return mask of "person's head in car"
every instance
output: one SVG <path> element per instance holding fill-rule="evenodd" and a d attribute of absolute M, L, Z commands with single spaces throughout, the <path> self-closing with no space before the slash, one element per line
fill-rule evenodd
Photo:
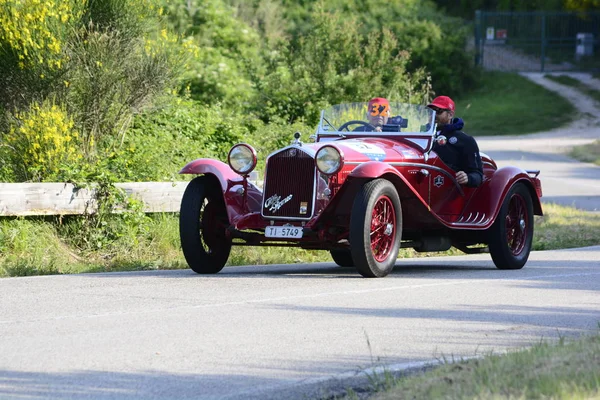
<path fill-rule="evenodd" d="M 426 106 L 436 112 L 435 121 L 440 128 L 451 123 L 454 116 L 455 110 L 455 103 L 450 97 L 446 96 L 437 96 L 431 103 Z"/>
<path fill-rule="evenodd" d="M 368 104 L 367 116 L 368 118 L 369 124 L 376 128 L 382 129 L 380 128 L 387 123 L 389 118 L 391 114 L 389 101 L 385 98 L 380 97 L 376 97 L 371 99 Z"/>

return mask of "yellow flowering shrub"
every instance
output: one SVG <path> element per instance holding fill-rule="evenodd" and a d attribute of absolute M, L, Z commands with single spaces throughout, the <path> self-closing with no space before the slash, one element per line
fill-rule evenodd
<path fill-rule="evenodd" d="M 74 130 L 74 123 L 63 108 L 45 101 L 42 105 L 33 102 L 28 111 L 15 114 L 16 122 L 4 138 L 5 143 L 14 149 L 19 158 L 22 169 L 26 174 L 25 179 L 30 180 L 44 180 L 55 177 L 63 166 L 73 163 L 81 159 L 79 134 Z"/>
<path fill-rule="evenodd" d="M 63 48 L 65 39 L 72 23 L 80 18 L 86 4 L 87 0 L 0 0 L 0 49 L 5 46 L 5 50 L 12 50 L 19 59 L 19 67 L 23 69 L 35 66 L 43 66 L 54 70 L 62 68 L 65 62 Z"/>
<path fill-rule="evenodd" d="M 189 61 L 200 56 L 200 48 L 196 41 L 193 37 L 184 38 L 182 35 L 178 35 L 166 29 L 162 29 L 144 37 L 144 49 L 146 56 L 154 59 L 163 57 L 169 54 L 175 60 L 179 60 L 179 65 L 185 68 L 186 70 L 190 68 Z"/>

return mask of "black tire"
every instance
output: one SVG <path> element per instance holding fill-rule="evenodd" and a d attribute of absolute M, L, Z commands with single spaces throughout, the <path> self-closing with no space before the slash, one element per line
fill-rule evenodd
<path fill-rule="evenodd" d="M 351 212 L 349 238 L 352 258 L 359 273 L 365 277 L 384 277 L 391 272 L 395 264 L 400 246 L 402 231 L 402 213 L 400 200 L 397 192 L 392 183 L 384 179 L 376 179 L 363 185 L 357 194 Z"/>
<path fill-rule="evenodd" d="M 338 266 L 343 267 L 354 267 L 354 260 L 353 262 L 350 249 L 340 248 L 342 249 L 333 249 L 329 251 L 334 261 Z"/>
<path fill-rule="evenodd" d="M 222 270 L 228 259 L 232 244 L 231 239 L 226 237 L 225 232 L 229 224 L 220 184 L 210 176 L 201 176 L 192 180 L 188 185 L 183 195 L 180 212 L 180 237 L 182 249 L 186 260 L 190 268 L 198 274 L 214 274 Z"/>
<path fill-rule="evenodd" d="M 533 205 L 531 195 L 527 187 L 522 183 L 516 183 L 509 191 L 506 196 L 494 223 L 490 228 L 489 233 L 489 247 L 490 253 L 495 265 L 499 269 L 521 269 L 527 261 L 531 250 L 534 227 L 533 212 Z"/>

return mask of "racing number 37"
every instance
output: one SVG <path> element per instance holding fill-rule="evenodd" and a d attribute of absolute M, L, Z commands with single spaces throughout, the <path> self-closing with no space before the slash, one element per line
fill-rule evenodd
<path fill-rule="evenodd" d="M 389 105 L 385 104 L 374 104 L 372 105 L 371 106 L 370 115 L 373 116 L 377 116 L 381 115 L 386 116 L 388 113 L 389 109 Z"/>

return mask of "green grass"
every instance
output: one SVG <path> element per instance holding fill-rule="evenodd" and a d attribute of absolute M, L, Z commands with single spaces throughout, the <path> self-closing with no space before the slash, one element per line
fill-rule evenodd
<path fill-rule="evenodd" d="M 59 274 L 89 272 L 106 272 L 188 268 L 179 245 L 178 216 L 174 214 L 156 214 L 147 220 L 142 229 L 119 237 L 107 244 L 96 248 L 79 249 L 72 241 L 73 232 L 65 226 L 65 222 L 40 218 L 30 219 L 0 219 L 0 276 L 17 276 Z M 544 217 L 536 217 L 533 250 L 545 250 L 587 246 L 600 244 L 600 215 L 557 205 L 544 205 Z M 297 248 L 233 246 L 227 266 L 240 265 L 290 264 L 297 263 L 332 262 L 328 251 L 310 251 Z M 440 256 L 445 255 L 463 255 L 459 250 L 453 248 L 446 252 L 420 253 L 410 249 L 400 249 L 399 258 Z"/>
<path fill-rule="evenodd" d="M 535 226 L 533 244 L 533 250 L 547 250 L 600 245 L 600 214 L 554 204 L 542 204 L 544 215 L 535 217 Z"/>
<path fill-rule="evenodd" d="M 570 151 L 569 156 L 581 161 L 586 162 L 593 163 L 600 166 L 600 140 L 596 140 L 596 141 L 588 145 L 584 145 L 575 147 Z"/>
<path fill-rule="evenodd" d="M 576 111 L 571 103 L 559 95 L 546 89 L 515 73 L 491 72 L 482 73 L 480 88 L 457 99 L 456 106 L 456 116 L 463 118 L 465 122 L 465 132 L 473 136 L 506 135 L 517 135 L 550 130 L 569 123 L 576 117 Z"/>
<path fill-rule="evenodd" d="M 566 75 L 545 75 L 545 78 L 552 80 L 558 83 L 576 88 L 576 89 L 595 100 L 600 102 L 600 91 L 592 88 L 586 85 L 579 80 Z"/>
<path fill-rule="evenodd" d="M 373 400 L 412 399 L 600 399 L 600 335 L 595 335 L 567 341 L 562 338 L 557 343 L 541 342 L 527 349 L 515 350 L 503 355 L 489 355 L 480 359 L 476 359 L 455 363 L 446 364 L 423 373 L 397 379 L 390 383 L 390 378 L 380 379 L 385 385 L 379 385 L 380 392 L 369 398 Z"/>

